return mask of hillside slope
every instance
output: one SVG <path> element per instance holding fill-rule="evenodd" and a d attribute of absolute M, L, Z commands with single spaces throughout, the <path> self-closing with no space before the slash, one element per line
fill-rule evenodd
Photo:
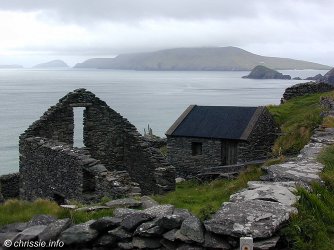
<path fill-rule="evenodd" d="M 89 68 L 112 69 L 147 70 L 185 70 L 206 71 L 215 70 L 219 71 L 240 70 L 250 70 L 258 65 L 264 65 L 269 68 L 276 69 L 330 69 L 331 67 L 315 63 L 287 58 L 267 57 L 254 54 L 239 48 L 233 47 L 212 47 L 210 48 L 178 48 L 145 53 L 126 54 L 122 54 L 114 58 L 93 58 L 81 63 L 76 64 L 74 68 Z"/>

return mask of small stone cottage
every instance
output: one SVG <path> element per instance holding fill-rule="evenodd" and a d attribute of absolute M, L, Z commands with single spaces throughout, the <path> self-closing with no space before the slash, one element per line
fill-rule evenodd
<path fill-rule="evenodd" d="M 32 200 L 37 198 L 62 199 L 74 199 L 84 201 L 96 200 L 104 196 L 115 197 L 130 195 L 163 193 L 175 189 L 175 169 L 164 158 L 157 149 L 153 148 L 140 134 L 133 125 L 92 93 L 82 88 L 69 93 L 54 106 L 50 107 L 39 120 L 33 123 L 20 137 L 19 145 L 20 155 L 19 176 L 20 174 L 20 195 L 22 199 Z M 74 115 L 73 110 L 77 107 L 84 107 L 83 118 L 83 138 L 84 148 L 73 148 L 74 124 Z"/>
<path fill-rule="evenodd" d="M 267 158 L 277 136 L 279 129 L 273 118 L 266 107 L 244 107 L 222 106 L 203 106 L 191 105 L 185 111 L 168 130 L 166 133 L 167 138 L 168 158 L 169 162 L 176 168 L 177 175 L 183 177 L 188 177 L 197 175 L 203 168 L 227 165 L 232 165 Z"/>

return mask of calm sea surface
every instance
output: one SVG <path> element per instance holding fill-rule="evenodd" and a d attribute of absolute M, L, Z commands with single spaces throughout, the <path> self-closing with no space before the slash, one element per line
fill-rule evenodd
<path fill-rule="evenodd" d="M 113 109 L 120 113 L 136 126 L 142 134 L 144 129 L 149 124 L 155 134 L 162 136 L 169 127 L 190 104 L 209 105 L 254 106 L 272 104 L 278 104 L 285 88 L 302 81 L 290 80 L 260 80 L 240 79 L 249 72 L 181 72 L 92 70 L 37 70 L 21 69 L 19 70 L 0 70 L 0 175 L 18 171 L 18 137 L 30 124 L 36 120 L 52 105 L 56 104 L 60 98 L 70 91 L 79 88 L 85 88 L 93 92 L 104 101 Z M 323 74 L 327 71 L 303 70 L 305 71 L 282 71 L 283 73 L 302 77 L 314 76 L 319 73 Z"/>

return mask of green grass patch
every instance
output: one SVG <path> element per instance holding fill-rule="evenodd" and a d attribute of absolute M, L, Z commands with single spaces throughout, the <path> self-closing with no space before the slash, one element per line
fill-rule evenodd
<path fill-rule="evenodd" d="M 322 120 L 320 115 L 321 109 L 319 102 L 320 98 L 323 94 L 319 93 L 295 98 L 290 100 L 285 103 L 278 106 L 268 106 L 269 111 L 274 117 L 274 118 L 281 128 L 283 135 L 277 139 L 273 148 L 273 155 L 276 156 L 297 154 L 308 142 L 314 129 L 321 124 Z"/>
<path fill-rule="evenodd" d="M 292 249 L 303 250 L 315 249 L 322 250 L 326 250 L 333 249 L 334 243 L 334 161 L 334 146 L 330 146 L 321 153 L 318 160 L 325 165 L 324 172 L 320 175 L 325 182 L 325 186 L 315 182 L 312 186 L 312 191 L 310 192 L 302 188 L 298 189 L 298 193 L 300 199 L 297 205 L 298 214 L 292 217 L 291 222 L 287 228 L 283 231 L 283 235 L 287 238 L 289 244 Z"/>
<path fill-rule="evenodd" d="M 236 179 L 230 180 L 215 180 L 211 182 L 201 184 L 196 181 L 187 181 L 177 184 L 175 191 L 162 196 L 154 196 L 153 198 L 160 203 L 165 204 L 172 204 L 176 207 L 181 208 L 186 208 L 203 220 L 208 218 L 221 207 L 222 203 L 229 200 L 230 195 L 243 188 L 247 187 L 247 182 L 251 180 L 258 180 L 262 173 L 259 167 L 253 167 L 248 170 L 240 174 Z"/>
<path fill-rule="evenodd" d="M 46 214 L 54 216 L 57 218 L 71 218 L 74 224 L 76 224 L 88 221 L 88 220 L 100 218 L 106 216 L 111 216 L 113 212 L 113 209 L 100 210 L 96 211 L 89 212 L 68 210 L 69 209 L 64 209 L 59 206 L 54 202 L 48 200 L 38 199 L 33 202 L 24 201 L 20 200 L 7 200 L 4 204 L 0 205 L 0 226 L 17 222 L 25 222 L 30 220 L 34 216 L 40 214 Z"/>

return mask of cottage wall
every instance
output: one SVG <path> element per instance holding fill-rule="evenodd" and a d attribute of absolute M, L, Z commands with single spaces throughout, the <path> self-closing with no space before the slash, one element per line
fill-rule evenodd
<path fill-rule="evenodd" d="M 20 171 L 22 182 L 22 196 L 30 200 L 36 197 L 51 196 L 51 187 L 55 188 L 59 193 L 72 193 L 73 198 L 80 196 L 86 189 L 82 187 L 84 182 L 90 187 L 83 177 L 91 175 L 87 173 L 82 175 L 86 168 L 79 160 L 77 153 L 72 154 L 74 122 L 73 117 L 73 107 L 85 107 L 84 116 L 84 143 L 91 157 L 99 160 L 109 172 L 118 171 L 126 171 L 132 181 L 139 184 L 143 194 L 159 193 L 175 189 L 175 170 L 162 156 L 156 149 L 151 148 L 138 132 L 135 127 L 119 114 L 110 108 L 92 93 L 83 89 L 79 89 L 68 94 L 60 100 L 58 104 L 52 107 L 37 121 L 30 126 L 20 137 Z M 59 143 L 69 150 L 65 152 L 52 147 L 44 143 L 40 145 L 35 139 L 42 139 L 52 144 Z M 98 186 L 103 187 L 113 185 L 102 180 L 107 177 L 108 173 L 105 177 L 97 176 Z M 100 190 L 102 194 L 106 190 Z M 166 176 L 161 175 L 168 172 Z"/>
<path fill-rule="evenodd" d="M 176 137 L 168 136 L 167 142 L 168 158 L 169 162 L 176 168 L 177 175 L 181 177 L 189 177 L 194 176 L 200 172 L 204 168 L 212 166 L 216 166 L 221 165 L 221 140 L 212 140 L 201 138 L 180 137 Z M 193 156 L 192 153 L 192 142 L 198 142 L 202 143 L 202 154 Z"/>
<path fill-rule="evenodd" d="M 248 141 L 239 143 L 238 148 L 238 163 L 239 163 L 269 158 L 272 151 L 272 147 L 279 134 L 280 130 L 269 111 L 265 108 L 264 108 L 255 125 L 252 131 L 249 136 Z"/>

